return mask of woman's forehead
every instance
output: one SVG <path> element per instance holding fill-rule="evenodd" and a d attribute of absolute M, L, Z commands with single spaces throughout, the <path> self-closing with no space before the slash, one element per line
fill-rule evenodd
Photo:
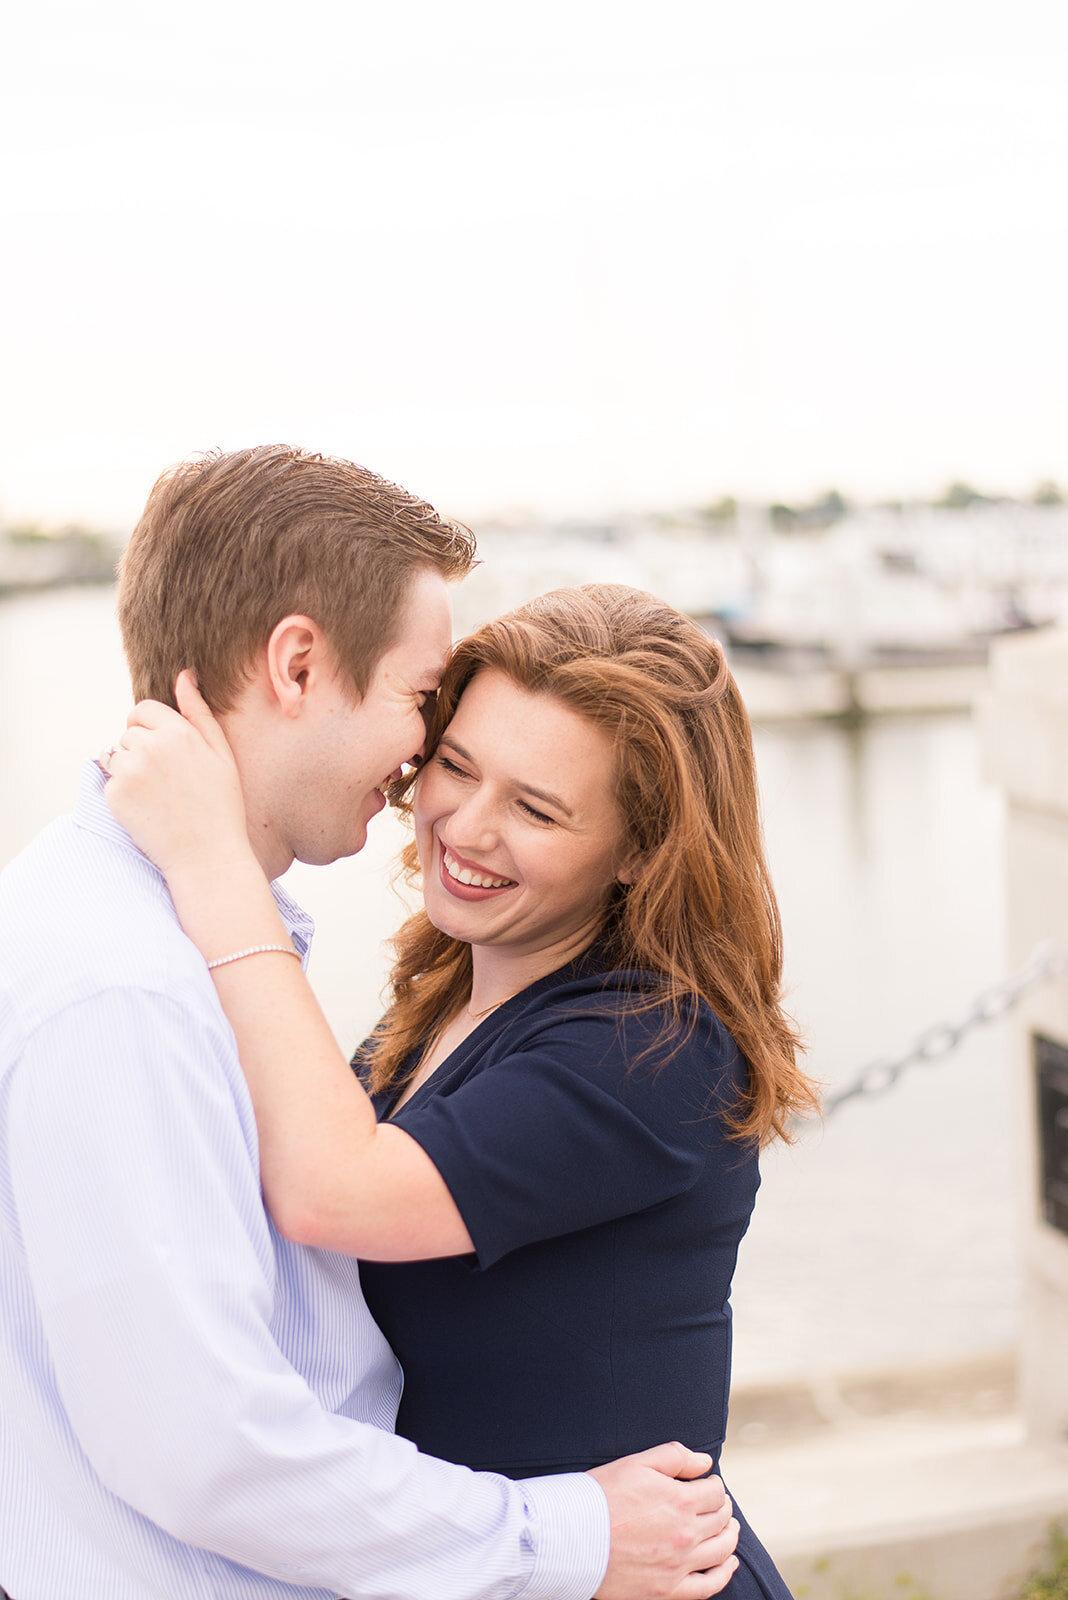
<path fill-rule="evenodd" d="M 442 739 L 456 739 L 478 760 L 507 766 L 516 778 L 536 783 L 538 772 L 553 774 L 553 787 L 580 788 L 589 784 L 596 772 L 606 773 L 608 784 L 614 786 L 614 742 L 608 733 L 552 693 L 526 689 L 498 669 L 488 667 L 479 672 L 466 687 Z"/>

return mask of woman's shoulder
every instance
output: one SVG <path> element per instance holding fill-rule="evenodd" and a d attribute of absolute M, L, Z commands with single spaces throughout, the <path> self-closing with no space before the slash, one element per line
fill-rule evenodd
<path fill-rule="evenodd" d="M 630 1020 L 655 1029 L 678 1013 L 686 1027 L 730 1037 L 710 1003 L 698 993 L 683 997 L 679 1008 L 671 1005 L 666 981 L 656 973 L 636 967 L 613 963 L 594 951 L 536 983 L 521 993 L 514 1015 L 531 1017 L 548 1012 L 555 1016 L 601 1017 Z"/>
<path fill-rule="evenodd" d="M 671 1006 L 663 979 L 643 969 L 612 964 L 594 956 L 571 966 L 531 987 L 503 1023 L 497 1040 L 499 1050 L 565 1049 L 594 1068 L 622 1064 L 637 1078 L 669 1071 L 674 1078 L 698 1076 L 707 1086 L 709 1080 L 727 1078 L 739 1088 L 747 1072 L 734 1040 L 707 1000 L 700 996 L 687 996 L 678 1007 Z"/>

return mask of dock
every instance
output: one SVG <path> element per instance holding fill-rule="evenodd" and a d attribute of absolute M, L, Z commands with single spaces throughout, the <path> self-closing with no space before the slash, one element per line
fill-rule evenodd
<path fill-rule="evenodd" d="M 944 663 L 896 665 L 874 664 L 847 671 L 831 667 L 811 667 L 795 671 L 783 666 L 759 666 L 746 663 L 732 663 L 738 685 L 753 722 L 813 719 L 860 720 L 867 716 L 969 710 L 986 686 L 987 676 L 985 661 L 970 661 L 958 664 Z"/>
<path fill-rule="evenodd" d="M 731 1422 L 723 1459 L 723 1476 L 798 1600 L 1016 1600 L 1027 1576 L 1041 1562 L 1052 1523 L 1068 1524 L 1068 1445 L 1030 1440 L 1018 1402 L 1015 1357 L 1008 1352 L 950 1365 L 926 1366 L 842 1379 L 741 1390 L 731 1398 Z"/>

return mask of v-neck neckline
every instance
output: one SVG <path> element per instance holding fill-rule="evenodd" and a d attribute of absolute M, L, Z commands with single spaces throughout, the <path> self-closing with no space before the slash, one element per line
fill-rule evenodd
<path fill-rule="evenodd" d="M 596 943 L 560 967 L 536 980 L 509 998 L 478 1022 L 475 1026 L 434 1069 L 400 1108 L 396 1103 L 403 1091 L 402 1085 L 382 1112 L 381 1121 L 393 1121 L 398 1114 L 414 1106 L 431 1086 L 437 1086 L 467 1063 L 476 1042 L 483 1047 L 502 1025 L 546 991 L 581 975 L 587 968 L 597 949 Z"/>

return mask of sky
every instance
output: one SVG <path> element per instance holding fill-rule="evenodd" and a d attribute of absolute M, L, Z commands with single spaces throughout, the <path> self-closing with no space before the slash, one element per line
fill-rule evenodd
<path fill-rule="evenodd" d="M 992 492 L 1026 493 L 1043 477 L 1068 481 L 1068 95 L 1068 8 L 1059 0 L 747 1 L 541 0 L 536 8 L 463 0 L 210 3 L 148 8 L 141 0 L 36 0 L 7 19 L 0 85 L 0 519 L 129 528 L 161 468 L 196 450 L 279 440 L 356 458 L 466 519 L 512 510 L 564 516 L 702 503 L 723 495 L 795 499 L 834 486 L 858 498 L 926 494 L 962 478 Z"/>

